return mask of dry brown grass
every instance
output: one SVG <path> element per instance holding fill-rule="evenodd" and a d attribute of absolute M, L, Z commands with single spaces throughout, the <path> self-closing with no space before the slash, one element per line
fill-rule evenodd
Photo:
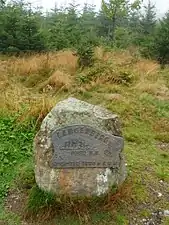
<path fill-rule="evenodd" d="M 115 65 L 128 65 L 133 63 L 133 61 L 136 61 L 135 55 L 134 57 L 129 51 L 118 50 L 120 51 L 107 52 L 102 48 L 97 48 L 95 52 L 96 58 L 97 58 L 103 61 L 109 61 L 113 63 Z"/>
<path fill-rule="evenodd" d="M 163 76 L 161 76 L 159 72 L 160 70 L 159 65 L 153 62 L 149 61 L 144 61 L 137 63 L 135 70 L 138 71 L 139 69 L 139 78 L 134 88 L 139 91 L 142 92 L 146 92 L 153 95 L 158 98 L 162 100 L 169 99 L 169 90 L 166 85 L 166 81 Z M 144 63 L 145 62 L 147 63 Z"/>
<path fill-rule="evenodd" d="M 71 87 L 73 79 L 73 76 L 70 76 L 70 75 L 58 70 L 56 71 L 40 86 L 43 87 L 43 92 L 45 92 L 50 91 L 54 89 L 55 90 L 63 89 L 65 90 L 69 90 L 70 86 Z"/>
<path fill-rule="evenodd" d="M 41 122 L 47 114 L 55 105 L 61 98 L 57 96 L 53 97 L 45 95 L 41 95 L 43 96 L 35 97 L 29 97 L 31 98 L 26 97 L 24 100 L 24 103 L 27 102 L 27 107 L 26 109 L 19 118 L 20 122 L 21 121 L 25 120 L 25 118 L 35 117 L 36 118 L 36 122 L 37 124 Z"/>
<path fill-rule="evenodd" d="M 144 75 L 148 77 L 150 76 L 151 77 L 158 73 L 158 72 L 160 68 L 159 64 L 156 63 L 156 62 L 144 59 L 142 59 L 138 61 L 135 65 L 135 70 L 139 71 Z"/>
<path fill-rule="evenodd" d="M 52 53 L 42 54 L 38 54 L 31 56 L 25 56 L 21 58 L 14 58 L 16 57 L 10 58 L 5 62 L 1 62 L 0 66 L 1 66 L 2 69 L 1 63 L 2 64 L 6 71 L 10 74 L 20 76 L 18 75 L 25 76 L 34 74 L 38 74 L 45 68 L 53 71 L 58 69 L 61 70 L 68 72 L 72 74 L 76 71 L 77 65 L 77 57 L 73 55 L 74 54 L 70 51 L 64 51 L 66 52 Z"/>
<path fill-rule="evenodd" d="M 21 108 L 21 106 L 23 102 L 24 96 L 29 96 L 30 94 L 28 90 L 22 85 L 17 83 L 12 78 L 11 80 L 7 80 L 1 83 L 1 88 L 0 103 L 0 107 L 1 109 L 5 109 L 9 111 L 13 111 L 18 112 Z"/>
<path fill-rule="evenodd" d="M 10 83 L 6 88 L 2 90 L 0 97 L 0 108 L 6 110 L 10 112 L 15 112 L 24 111 L 23 114 L 23 119 L 28 117 L 31 116 L 35 116 L 39 120 L 48 113 L 51 108 L 56 104 L 57 100 L 57 96 L 53 97 L 49 96 L 44 95 L 46 94 L 41 95 L 32 93 L 30 89 L 25 88 L 22 84 Z M 24 106 L 25 110 L 22 110 Z"/>
<path fill-rule="evenodd" d="M 108 82 L 118 83 L 119 80 L 120 82 L 122 77 L 123 78 L 130 76 L 136 85 L 136 90 L 137 88 L 141 91 L 143 90 L 154 93 L 155 86 L 161 86 L 161 83 L 164 83 L 162 79 L 159 75 L 160 67 L 156 62 L 148 60 L 141 58 L 136 49 L 122 50 L 110 52 L 106 52 L 103 48 L 96 48 L 95 53 L 96 58 L 99 60 L 98 65 L 96 69 L 100 68 L 102 69 L 98 72 L 101 74 L 102 72 L 102 74 L 97 80 L 97 82 L 103 83 Z M 100 66 L 99 64 L 100 61 Z M 150 90 L 153 89 L 152 91 Z"/>
<path fill-rule="evenodd" d="M 152 82 L 146 79 L 142 79 L 139 83 L 136 84 L 135 88 L 140 91 L 143 92 L 148 92 L 146 93 L 157 95 L 160 91 L 162 89 L 165 87 L 164 82 L 164 81 L 160 79 L 156 80 L 158 81 Z"/>
<path fill-rule="evenodd" d="M 156 122 L 153 127 L 154 131 L 158 133 L 159 132 L 165 132 L 163 131 L 168 132 L 169 132 L 169 120 L 166 119 L 166 118 L 162 118 L 157 121 Z"/>
<path fill-rule="evenodd" d="M 168 99 L 169 95 L 169 91 L 167 87 L 166 86 L 166 82 L 163 76 L 161 76 L 160 71 L 160 66 L 156 62 L 144 59 L 140 59 L 135 65 L 133 69 L 134 74 L 135 73 L 138 73 L 138 79 L 134 87 L 134 89 L 135 89 L 141 92 L 145 92 L 151 94 L 160 99 Z"/>
<path fill-rule="evenodd" d="M 21 58 L 12 57 L 0 62 L 0 87 L 1 91 L 0 100 L 0 107 L 7 110 L 16 112 L 20 111 L 22 106 L 25 105 L 27 109 L 26 116 L 37 116 L 39 121 L 51 108 L 56 102 L 58 98 L 56 92 L 54 97 L 50 95 L 46 95 L 46 91 L 47 92 L 62 90 L 67 90 L 71 87 L 73 79 L 73 75 L 76 71 L 77 63 L 77 57 L 73 55 L 72 51 L 67 51 L 63 52 L 44 54 L 39 54 L 31 56 L 25 56 Z"/>
<path fill-rule="evenodd" d="M 74 54 L 70 51 L 66 51 L 62 52 L 58 52 L 60 53 L 56 54 L 56 57 L 51 58 L 50 63 L 49 61 L 50 67 L 57 69 L 58 68 L 59 70 L 63 70 L 63 71 L 67 72 L 72 75 L 76 72 L 77 68 L 77 58 L 78 60 L 77 56 L 73 55 Z"/>
<path fill-rule="evenodd" d="M 117 211 L 116 210 L 119 206 L 123 205 L 122 209 L 123 207 L 124 209 L 127 204 L 129 206 L 131 202 L 133 202 L 132 198 L 133 186 L 131 181 L 127 180 L 119 189 L 115 190 L 100 198 L 91 198 L 93 197 L 85 198 L 73 198 L 70 196 L 60 196 L 60 198 L 57 198 L 57 201 L 54 200 L 50 206 L 46 207 L 41 207 L 38 211 L 38 215 L 34 210 L 27 208 L 27 206 L 29 202 L 29 196 L 28 199 L 27 197 L 28 201 L 24 203 L 27 204 L 25 208 L 24 218 L 29 222 L 34 221 L 38 222 L 43 220 L 45 225 L 46 223 L 44 222 L 51 222 L 54 217 L 56 219 L 55 220 L 61 216 L 63 218 L 67 216 L 72 216 L 77 219 L 82 223 L 79 224 L 93 224 L 92 221 L 92 214 L 97 213 L 99 214 L 100 212 L 105 213 L 107 213 L 112 216 L 116 215 Z"/>
<path fill-rule="evenodd" d="M 130 48 L 128 51 L 120 51 L 108 52 L 103 48 L 99 47 L 95 49 L 96 64 L 92 68 L 88 68 L 82 71 L 82 75 L 89 76 L 90 77 L 90 81 L 86 83 L 81 82 L 81 86 L 76 81 L 76 75 L 79 73 L 77 67 L 77 57 L 70 51 L 61 51 L 57 53 L 40 54 L 29 56 L 25 56 L 21 58 L 12 57 L 4 60 L 0 60 L 0 87 L 1 91 L 0 102 L 0 107 L 12 111 L 19 111 L 24 104 L 28 107 L 27 114 L 36 116 L 38 118 L 42 118 L 56 102 L 62 94 L 61 92 L 67 93 L 78 92 L 82 90 L 86 91 L 97 88 L 100 85 L 106 85 L 104 92 L 106 93 L 107 85 L 118 85 L 119 87 L 124 84 L 125 79 L 129 79 L 130 87 L 141 92 L 151 93 L 159 98 L 169 98 L 169 93 L 162 76 L 158 75 L 160 69 L 158 64 L 152 61 L 139 58 Z"/>

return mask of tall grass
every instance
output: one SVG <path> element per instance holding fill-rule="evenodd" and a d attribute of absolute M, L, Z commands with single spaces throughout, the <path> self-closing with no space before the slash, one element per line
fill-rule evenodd
<path fill-rule="evenodd" d="M 53 53 L 43 54 L 39 54 L 28 56 L 24 56 L 20 58 L 15 57 L 11 57 L 0 60 L 0 87 L 1 91 L 0 100 L 0 107 L 9 111 L 19 111 L 25 107 L 27 116 L 35 116 L 38 118 L 43 118 L 48 111 L 54 106 L 60 97 L 73 93 L 84 92 L 104 84 L 109 85 L 123 85 L 127 82 L 129 82 L 131 88 L 137 91 L 150 93 L 163 98 L 169 95 L 169 91 L 165 84 L 163 77 L 160 73 L 159 65 L 155 62 L 143 59 L 131 51 L 117 51 L 109 52 L 100 47 L 95 49 L 95 65 L 91 68 L 87 68 L 82 71 L 78 71 L 77 62 L 78 58 L 70 51 L 64 51 Z"/>

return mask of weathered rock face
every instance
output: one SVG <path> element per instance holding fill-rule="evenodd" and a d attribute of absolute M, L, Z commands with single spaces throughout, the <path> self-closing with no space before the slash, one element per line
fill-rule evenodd
<path fill-rule="evenodd" d="M 94 195 L 98 196 L 107 193 L 109 189 L 113 185 L 119 185 L 126 179 L 126 170 L 122 152 L 123 146 L 119 122 L 117 116 L 103 108 L 89 104 L 74 98 L 69 98 L 58 103 L 45 118 L 42 123 L 40 130 L 36 136 L 34 141 L 35 161 L 35 175 L 36 181 L 39 187 L 44 190 L 59 194 L 90 196 Z M 68 138 L 69 142 L 64 142 L 65 146 L 61 146 L 64 139 L 67 134 L 65 130 L 73 132 L 72 129 L 66 129 L 71 126 L 77 129 L 73 130 L 82 133 L 79 136 L 75 134 L 70 133 Z M 91 159 L 92 163 L 88 163 L 84 162 L 80 164 L 81 157 Z M 102 151 L 102 145 L 106 155 L 108 153 L 105 163 L 103 158 L 104 154 L 99 155 Z M 91 136 L 95 134 L 96 143 L 94 147 L 92 146 L 93 140 Z M 77 155 L 77 151 L 73 151 L 72 149 L 78 150 L 81 148 L 86 151 L 80 151 L 82 155 Z M 76 142 L 81 143 L 77 149 L 77 143 L 71 142 L 73 137 L 76 137 Z M 75 164 L 70 164 L 69 160 L 73 160 L 74 158 Z M 111 146 L 111 143 L 117 144 L 119 147 Z M 107 143 L 111 138 L 113 142 Z M 90 151 L 91 146 L 95 151 Z M 65 162 L 59 164 L 59 160 Z M 63 141 L 58 139 L 63 137 Z M 108 146 L 105 151 L 104 146 Z M 65 152 L 65 148 L 70 151 Z M 90 153 L 94 155 L 84 155 Z M 83 144 L 83 136 L 85 140 Z M 95 158 L 98 163 L 95 163 Z M 85 127 L 87 125 L 89 129 Z M 88 145 L 85 143 L 89 142 Z M 94 130 L 92 134 L 92 129 Z"/>

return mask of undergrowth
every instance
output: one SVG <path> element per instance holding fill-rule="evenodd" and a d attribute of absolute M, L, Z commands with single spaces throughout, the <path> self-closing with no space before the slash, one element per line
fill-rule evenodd
<path fill-rule="evenodd" d="M 114 206 L 118 207 L 125 201 L 132 201 L 130 198 L 132 189 L 131 181 L 127 181 L 123 186 L 118 189 L 116 188 L 112 189 L 112 191 L 107 194 L 100 197 L 78 197 L 74 196 L 74 197 L 65 195 L 61 196 L 53 195 L 55 194 L 45 192 L 39 189 L 36 185 L 32 187 L 29 193 L 29 197 L 26 205 L 25 218 L 29 219 L 30 222 L 35 219 L 40 221 L 43 217 L 43 221 L 57 220 L 58 219 L 60 220 L 69 216 L 70 218 L 74 217 L 75 222 L 78 218 L 80 223 L 90 224 L 100 222 L 102 223 L 104 219 L 106 223 L 112 220 L 113 216 L 113 211 L 111 211 L 112 207 Z"/>
<path fill-rule="evenodd" d="M 0 170 L 1 179 L 0 186 L 0 198 L 1 202 L 2 200 L 6 195 L 10 185 L 10 183 L 17 173 L 17 168 L 22 165 L 29 159 L 31 159 L 32 155 L 32 144 L 33 138 L 35 134 L 35 128 L 32 121 L 20 123 L 17 123 L 17 115 L 10 115 L 3 113 L 2 115 L 1 113 L 0 124 L 0 161 L 1 159 Z"/>
<path fill-rule="evenodd" d="M 47 56 L 42 54 L 28 57 L 1 60 L 0 74 L 2 82 L 0 84 L 1 91 L 0 100 L 0 105 L 4 112 L 0 112 L 0 174 L 1 178 L 0 185 L 0 220 L 6 221 L 10 224 L 21 224 L 22 217 L 14 213 L 6 212 L 4 199 L 8 199 L 8 190 L 19 190 L 25 194 L 27 198 L 25 205 L 26 209 L 23 213 L 26 220 L 32 219 L 42 225 L 65 224 L 79 225 L 83 224 L 90 225 L 96 224 L 103 225 L 125 225 L 137 223 L 141 224 L 142 219 L 151 217 L 151 214 L 159 209 L 165 210 L 169 208 L 168 198 L 169 178 L 169 89 L 168 67 L 161 71 L 157 63 L 137 57 L 127 51 L 119 51 L 109 52 L 102 48 L 96 48 L 95 53 L 95 60 L 92 67 L 78 68 L 78 58 L 70 51 L 51 53 Z M 76 200 L 69 198 L 60 198 L 44 192 L 35 185 L 32 145 L 34 137 L 38 127 L 43 119 L 55 104 L 68 96 L 73 96 L 90 103 L 102 105 L 114 113 L 118 114 L 121 120 L 122 129 L 125 140 L 125 147 L 124 151 L 128 170 L 128 179 L 122 187 L 100 201 L 93 199 L 89 201 L 84 199 Z M 167 220 L 162 223 L 168 225 Z M 159 192 L 162 196 L 158 197 Z M 16 222 L 11 223 L 12 219 Z"/>

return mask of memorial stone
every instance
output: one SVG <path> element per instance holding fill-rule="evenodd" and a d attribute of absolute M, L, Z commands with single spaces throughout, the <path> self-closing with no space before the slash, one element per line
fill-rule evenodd
<path fill-rule="evenodd" d="M 41 189 L 55 193 L 59 195 L 63 194 L 81 196 L 98 196 L 107 193 L 112 186 L 122 184 L 126 177 L 126 171 L 123 153 L 124 140 L 122 136 L 118 116 L 99 106 L 92 105 L 74 98 L 69 98 L 58 103 L 45 118 L 42 123 L 39 131 L 36 136 L 34 141 L 35 161 L 35 177 L 37 184 Z"/>

